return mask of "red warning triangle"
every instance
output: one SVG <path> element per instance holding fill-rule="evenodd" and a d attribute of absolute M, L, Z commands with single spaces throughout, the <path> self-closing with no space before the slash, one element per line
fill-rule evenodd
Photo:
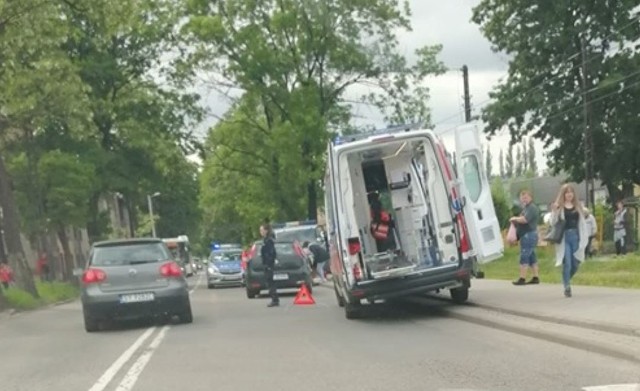
<path fill-rule="evenodd" d="M 294 305 L 308 305 L 315 304 L 315 301 L 311 295 L 305 283 L 300 288 L 294 300 Z"/>

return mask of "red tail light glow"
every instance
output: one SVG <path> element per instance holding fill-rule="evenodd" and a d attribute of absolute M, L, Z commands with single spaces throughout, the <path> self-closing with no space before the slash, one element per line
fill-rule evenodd
<path fill-rule="evenodd" d="M 161 265 L 160 270 L 160 274 L 164 277 L 181 277 L 182 273 L 181 269 L 178 264 L 172 261 L 170 261 Z"/>
<path fill-rule="evenodd" d="M 354 255 L 360 252 L 361 250 L 361 245 L 358 237 L 355 238 L 349 238 L 348 241 L 348 251 L 350 255 Z"/>
<path fill-rule="evenodd" d="M 82 282 L 86 285 L 97 283 L 100 283 L 105 281 L 107 277 L 106 273 L 103 270 L 95 268 L 89 268 L 83 273 L 82 278 Z"/>

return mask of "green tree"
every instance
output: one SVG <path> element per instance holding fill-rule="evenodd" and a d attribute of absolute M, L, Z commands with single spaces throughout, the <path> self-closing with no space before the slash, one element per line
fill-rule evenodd
<path fill-rule="evenodd" d="M 427 46 L 417 50 L 412 65 L 399 53 L 396 33 L 409 28 L 408 7 L 400 8 L 396 0 L 369 0 L 357 2 L 338 0 L 318 2 L 305 0 L 263 1 L 244 0 L 211 2 L 203 0 L 188 1 L 188 22 L 185 29 L 193 40 L 191 44 L 196 49 L 180 69 L 204 71 L 217 76 L 214 87 L 233 86 L 248 94 L 253 107 L 245 103 L 237 106 L 235 110 L 246 110 L 243 116 L 233 120 L 244 122 L 242 133 L 257 132 L 260 136 L 258 145 L 271 149 L 272 153 L 260 165 L 270 169 L 274 184 L 286 183 L 286 187 L 278 189 L 278 193 L 304 194 L 301 211 L 299 201 L 283 203 L 289 196 L 275 196 L 274 209 L 285 209 L 289 217 L 316 216 L 319 185 L 323 172 L 323 157 L 332 129 L 343 127 L 349 118 L 347 109 L 351 104 L 345 97 L 346 90 L 357 84 L 368 85 L 374 92 L 360 99 L 382 109 L 389 123 L 430 122 L 430 117 L 427 105 L 428 90 L 422 86 L 426 77 L 444 72 L 444 66 L 435 59 L 441 47 Z M 226 153 L 243 154 L 227 140 L 219 141 L 226 145 Z M 261 112 L 262 121 L 255 121 L 255 111 Z M 286 181 L 276 175 L 281 172 L 287 172 Z M 224 164 L 229 166 L 240 159 L 230 159 Z"/>
<path fill-rule="evenodd" d="M 523 159 L 522 155 L 521 146 L 518 144 L 516 147 L 515 169 L 514 173 L 516 178 L 518 178 L 522 176 L 524 172 L 523 167 Z"/>
<path fill-rule="evenodd" d="M 487 147 L 485 155 L 485 165 L 487 176 L 488 179 L 492 178 L 493 174 L 493 166 L 491 150 L 489 145 L 487 145 Z"/>
<path fill-rule="evenodd" d="M 534 174 L 534 176 L 538 174 L 538 167 L 537 163 L 535 146 L 535 142 L 533 137 L 530 137 L 528 141 L 529 145 L 529 151 L 528 160 L 529 158 L 528 166 L 529 170 Z"/>
<path fill-rule="evenodd" d="M 184 154 L 196 151 L 198 146 L 189 130 L 203 117 L 198 105 L 198 96 L 184 92 L 172 66 L 166 69 L 160 59 L 168 52 L 179 52 L 180 48 L 174 32 L 180 17 L 180 4 L 173 0 L 149 0 L 145 1 L 123 0 L 118 2 L 85 0 L 85 2 L 69 9 L 67 20 L 71 31 L 63 45 L 67 57 L 77 69 L 82 81 L 86 85 L 90 101 L 91 137 L 100 149 L 93 146 L 96 170 L 100 173 L 99 182 L 90 198 L 90 218 L 88 228 L 91 241 L 106 236 L 106 225 L 97 205 L 101 197 L 114 192 L 121 193 L 135 223 L 138 205 L 146 205 L 146 194 L 158 191 L 158 183 L 164 183 L 173 168 L 173 159 L 185 160 Z"/>
<path fill-rule="evenodd" d="M 522 147 L 522 167 L 523 173 L 526 173 L 529 169 L 529 155 L 527 138 L 524 138 L 521 143 Z"/>
<path fill-rule="evenodd" d="M 505 168 L 507 178 L 513 178 L 515 169 L 513 151 L 513 146 L 514 145 L 510 144 L 507 152 L 506 161 L 506 170 Z"/>
<path fill-rule="evenodd" d="M 73 255 L 69 245 L 69 239 L 67 233 L 67 227 L 81 227 L 85 225 L 88 218 L 90 196 L 93 190 L 95 177 L 94 172 L 95 168 L 88 162 L 80 160 L 77 155 L 72 155 L 57 151 L 52 151 L 44 154 L 38 163 L 39 167 L 40 181 L 43 187 L 44 201 L 44 212 L 48 219 L 48 223 L 55 231 L 62 246 L 66 266 L 65 277 L 71 278 L 75 264 Z"/>
<path fill-rule="evenodd" d="M 591 132 L 595 172 L 614 195 L 619 184 L 640 182 L 640 165 L 635 157 L 640 153 L 640 132 L 635 131 L 638 127 L 637 103 L 640 98 L 640 79 L 637 70 L 640 65 L 640 53 L 630 45 L 640 34 L 638 19 L 637 1 L 595 2 L 586 1 L 564 2 L 493 0 L 482 0 L 474 9 L 473 18 L 494 48 L 511 56 L 508 77 L 490 95 L 494 101 L 483 110 L 482 116 L 487 125 L 486 130 L 490 135 L 507 126 L 514 141 L 531 132 L 548 148 L 549 163 L 555 171 L 564 170 L 576 181 L 584 180 L 584 92 L 587 99 Z M 587 65 L 583 69 L 583 57 Z"/>
<path fill-rule="evenodd" d="M 6 0 L 0 3 L 0 78 L 0 135 L 0 188 L 3 188 L 1 201 L 3 210 L 8 258 L 16 273 L 18 286 L 37 297 L 37 293 L 20 238 L 22 225 L 15 196 L 11 190 L 12 179 L 5 163 L 10 145 L 31 139 L 35 132 L 47 124 L 64 120 L 78 130 L 87 122 L 85 107 L 84 91 L 71 63 L 65 60 L 60 51 L 60 45 L 68 34 L 64 20 L 59 13 L 66 7 L 66 3 L 57 1 L 44 2 L 33 0 Z"/>

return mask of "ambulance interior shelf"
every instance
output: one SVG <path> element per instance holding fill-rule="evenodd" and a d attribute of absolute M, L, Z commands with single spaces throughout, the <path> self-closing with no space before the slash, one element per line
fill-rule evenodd
<path fill-rule="evenodd" d="M 414 158 L 405 154 L 399 154 L 390 159 L 378 159 L 371 161 L 363 161 L 361 166 L 367 197 L 367 204 L 370 204 L 369 194 L 373 192 L 380 194 L 380 198 L 389 198 L 387 211 L 391 211 L 393 222 L 389 230 L 389 240 L 393 241 L 395 245 L 384 251 L 379 251 L 378 243 L 381 239 L 376 240 L 374 230 L 361 230 L 361 236 L 370 236 L 368 249 L 375 249 L 375 251 L 363 251 L 365 268 L 369 278 L 378 279 L 408 274 L 419 269 L 437 266 L 438 253 L 434 246 L 435 242 L 432 231 L 429 227 L 428 212 L 428 202 L 420 194 L 420 187 L 412 179 L 411 172 L 406 172 L 411 163 L 407 163 Z M 356 179 L 360 175 L 355 175 L 352 179 Z M 414 175 L 418 173 L 415 169 Z"/>

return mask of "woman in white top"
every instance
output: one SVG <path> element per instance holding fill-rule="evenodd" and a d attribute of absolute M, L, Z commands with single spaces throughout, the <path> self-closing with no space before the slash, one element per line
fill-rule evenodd
<path fill-rule="evenodd" d="M 556 244 L 556 266 L 562 266 L 562 273 L 564 289 L 564 293 L 567 298 L 572 296 L 570 281 L 577 271 L 580 263 L 585 260 L 585 251 L 588 241 L 588 235 L 584 209 L 580 201 L 577 199 L 574 188 L 569 184 L 565 184 L 560 189 L 557 199 L 553 206 L 553 213 L 551 217 L 551 224 L 554 225 L 561 219 L 565 221 L 565 227 L 562 239 L 560 243 Z"/>

